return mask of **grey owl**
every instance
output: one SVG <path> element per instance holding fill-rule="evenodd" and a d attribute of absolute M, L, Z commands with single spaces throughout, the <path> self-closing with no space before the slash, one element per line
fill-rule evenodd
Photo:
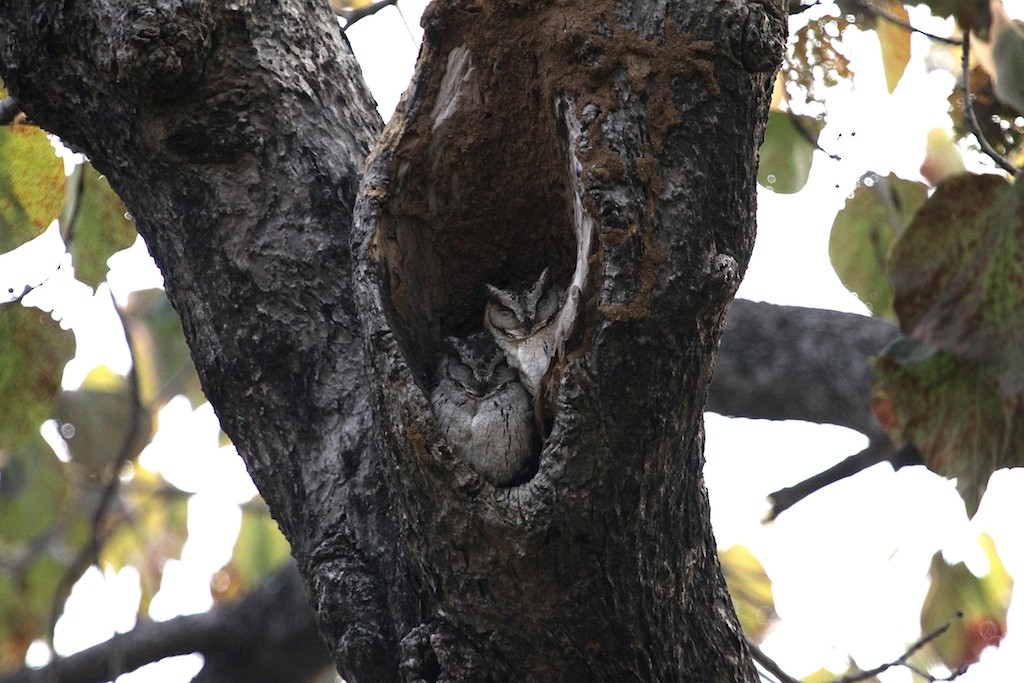
<path fill-rule="evenodd" d="M 447 337 L 437 373 L 438 384 L 431 394 L 431 403 L 442 433 L 455 454 L 469 462 L 477 472 L 495 486 L 510 486 L 524 475 L 536 451 L 537 442 L 533 419 L 534 413 L 530 397 L 488 332 L 479 332 L 464 338 Z"/>
<path fill-rule="evenodd" d="M 558 341 L 557 326 L 553 324 L 562 304 L 563 290 L 552 284 L 549 269 L 545 269 L 535 283 L 526 290 L 504 290 L 487 284 L 488 300 L 485 311 L 485 327 L 493 334 L 496 341 L 505 353 L 509 365 L 517 370 L 521 380 L 533 396 L 538 396 L 542 379 L 547 372 L 555 352 Z"/>

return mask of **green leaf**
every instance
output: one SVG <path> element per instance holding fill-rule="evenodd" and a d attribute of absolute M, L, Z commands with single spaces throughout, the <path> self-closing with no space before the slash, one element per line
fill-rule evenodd
<path fill-rule="evenodd" d="M 906 28 L 886 19 L 880 19 L 875 26 L 880 46 L 883 65 L 888 90 L 891 94 L 898 84 L 910 60 L 911 46 L 911 33 Z M 891 0 L 882 3 L 882 8 L 890 15 L 909 25 L 909 16 L 903 3 Z"/>
<path fill-rule="evenodd" d="M 904 335 L 974 362 L 994 365 L 1000 381 L 1000 389 L 1007 397 L 1024 393 L 1024 220 L 1023 183 L 1012 187 L 1001 176 L 960 175 L 943 182 L 918 211 L 910 225 L 893 246 L 888 271 L 895 291 L 894 306 Z"/>
<path fill-rule="evenodd" d="M 33 126 L 0 126 L 0 253 L 12 250 L 42 233 L 58 215 L 64 202 L 66 193 L 64 167 L 44 131 Z"/>
<path fill-rule="evenodd" d="M 72 456 L 72 462 L 83 467 L 87 476 L 106 478 L 112 474 L 110 468 L 120 461 L 133 460 L 149 440 L 152 428 L 149 412 L 141 408 L 135 408 L 124 379 L 116 390 L 91 389 L 84 386 L 78 390 L 62 392 L 58 398 L 55 414 L 62 435 Z"/>
<path fill-rule="evenodd" d="M 35 437 L 15 450 L 0 451 L 0 541 L 7 543 L 32 540 L 42 535 L 58 517 L 67 493 L 63 465 L 38 433 Z"/>
<path fill-rule="evenodd" d="M 727 550 L 718 552 L 723 572 L 738 617 L 746 635 L 756 641 L 760 641 L 777 617 L 774 606 L 771 581 L 757 558 L 743 545 L 735 545 Z"/>
<path fill-rule="evenodd" d="M 758 183 L 778 193 L 788 194 L 798 192 L 807 182 L 819 133 L 823 127 L 823 122 L 815 118 L 771 110 L 764 142 L 761 147 L 758 175 Z"/>
<path fill-rule="evenodd" d="M 75 346 L 72 333 L 61 328 L 48 313 L 16 304 L 0 305 L 0 362 L 0 446 L 16 447 L 38 433 L 41 423 L 49 417 L 59 388 L 64 366 L 74 353 Z"/>
<path fill-rule="evenodd" d="M 80 182 L 74 219 L 72 237 L 69 243 L 77 279 L 94 288 L 105 279 L 108 270 L 107 259 L 114 253 L 131 246 L 137 236 L 133 221 L 126 218 L 127 210 L 123 203 L 110 186 L 106 178 L 98 173 L 90 164 L 86 163 L 76 171 L 69 183 Z"/>
<path fill-rule="evenodd" d="M 206 401 L 187 346 L 184 340 L 180 319 L 161 289 L 137 291 L 131 295 L 124 312 L 132 337 L 142 400 L 144 404 L 152 407 L 154 411 L 178 394 L 186 395 L 194 408 Z"/>
<path fill-rule="evenodd" d="M 998 555 L 993 540 L 983 533 L 978 539 L 990 563 L 990 572 L 984 577 L 976 577 L 964 563 L 948 564 L 938 552 L 933 557 L 930 570 L 931 585 L 922 609 L 921 624 L 923 632 L 931 632 L 947 623 L 951 624 L 949 630 L 930 645 L 948 669 L 955 670 L 978 661 L 981 653 L 987 646 L 998 646 L 1006 632 L 1006 619 L 1013 583 Z"/>
<path fill-rule="evenodd" d="M 12 570 L 0 568 L 0 670 L 10 671 L 23 667 L 25 653 L 32 641 L 42 636 L 48 623 L 51 603 L 65 568 L 51 555 L 43 554 L 38 556 L 26 566 Z"/>
<path fill-rule="evenodd" d="M 829 254 L 833 267 L 845 287 L 855 294 L 877 316 L 893 319 L 895 315 L 892 309 L 893 294 L 885 266 L 892 243 L 927 197 L 927 187 L 923 184 L 902 179 L 892 175 L 881 177 L 871 175 L 863 178 L 833 222 L 829 246 Z"/>
<path fill-rule="evenodd" d="M 920 345 L 910 340 L 903 340 L 874 361 L 877 388 L 872 407 L 881 424 L 897 443 L 911 442 L 917 446 L 930 469 L 943 476 L 957 479 L 957 487 L 970 516 L 975 514 L 991 474 L 1000 468 L 1024 465 L 1024 396 L 1007 397 L 999 392 L 997 373 L 992 367 L 974 363 L 945 352 L 921 351 Z"/>

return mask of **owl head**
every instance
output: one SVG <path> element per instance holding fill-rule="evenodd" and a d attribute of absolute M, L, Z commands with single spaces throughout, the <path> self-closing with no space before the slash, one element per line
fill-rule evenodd
<path fill-rule="evenodd" d="M 488 301 L 485 312 L 485 324 L 495 335 L 511 339 L 524 339 L 551 322 L 555 317 L 561 304 L 562 289 L 552 285 L 549 269 L 546 268 L 534 284 L 525 289 L 504 290 L 487 284 Z"/>
<path fill-rule="evenodd" d="M 483 397 L 517 379 L 516 373 L 508 366 L 504 353 L 497 347 L 492 336 L 486 332 L 479 332 L 466 337 L 449 337 L 444 340 L 445 351 L 442 356 L 439 377 L 451 380 L 468 394 L 477 397 Z"/>

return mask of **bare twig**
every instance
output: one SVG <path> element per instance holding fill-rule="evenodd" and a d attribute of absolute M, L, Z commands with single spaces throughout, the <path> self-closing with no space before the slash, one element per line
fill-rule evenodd
<path fill-rule="evenodd" d="M 901 666 L 930 683 L 937 683 L 941 681 L 953 681 L 968 669 L 964 666 L 945 677 L 935 677 L 919 669 L 908 662 L 911 657 L 924 647 L 948 631 L 954 620 L 963 618 L 963 613 L 957 613 L 954 619 L 926 634 L 909 646 L 899 658 L 883 664 L 869 670 L 864 670 L 835 679 L 831 683 L 857 683 L 874 677 L 894 667 Z M 800 681 L 786 673 L 778 664 L 764 653 L 754 642 L 747 638 L 746 642 L 754 660 L 781 683 L 800 683 Z"/>
<path fill-rule="evenodd" d="M 926 634 L 916 641 L 897 659 L 874 668 L 837 679 L 834 683 L 856 683 L 875 676 L 893 667 L 902 666 L 931 682 L 944 681 L 952 681 L 966 670 L 966 666 L 960 669 L 946 677 L 937 678 L 919 670 L 908 663 L 909 658 L 925 646 L 938 638 L 948 631 L 954 621 L 963 617 L 963 613 L 957 613 L 954 618 L 941 626 Z"/>
<path fill-rule="evenodd" d="M 786 673 L 775 661 L 766 655 L 760 647 L 749 638 L 746 638 L 746 643 L 754 660 L 764 668 L 769 673 L 776 677 L 779 683 L 800 683 L 800 681 Z"/>
<path fill-rule="evenodd" d="M 919 464 L 923 462 L 921 454 L 913 444 L 908 444 L 894 450 L 887 439 L 879 439 L 870 443 L 864 450 L 847 458 L 833 466 L 794 485 L 774 492 L 767 496 L 772 506 L 765 521 L 774 520 L 783 512 L 810 495 L 829 485 L 851 476 L 880 462 L 889 462 L 895 470 L 910 464 Z"/>
<path fill-rule="evenodd" d="M 965 32 L 963 38 L 962 57 L 961 92 L 964 110 L 970 129 L 977 140 L 983 152 L 993 159 L 998 166 L 1012 175 L 1016 176 L 1020 172 L 1013 164 L 993 149 L 983 134 L 978 123 L 973 107 L 973 102 L 969 87 L 970 32 Z"/>

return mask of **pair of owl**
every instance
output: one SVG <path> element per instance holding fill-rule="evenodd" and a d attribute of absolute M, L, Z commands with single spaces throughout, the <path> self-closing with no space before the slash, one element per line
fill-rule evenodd
<path fill-rule="evenodd" d="M 506 290 L 489 285 L 484 320 L 486 331 L 459 338 L 447 337 L 437 373 L 437 384 L 431 395 L 431 402 L 442 433 L 457 456 L 469 462 L 479 474 L 496 486 L 508 486 L 522 480 L 538 450 L 540 437 L 536 418 L 535 399 L 539 400 L 542 382 L 554 355 L 557 341 L 554 321 L 562 304 L 563 290 L 552 283 L 550 272 L 546 268 L 536 282 L 526 288 Z"/>

